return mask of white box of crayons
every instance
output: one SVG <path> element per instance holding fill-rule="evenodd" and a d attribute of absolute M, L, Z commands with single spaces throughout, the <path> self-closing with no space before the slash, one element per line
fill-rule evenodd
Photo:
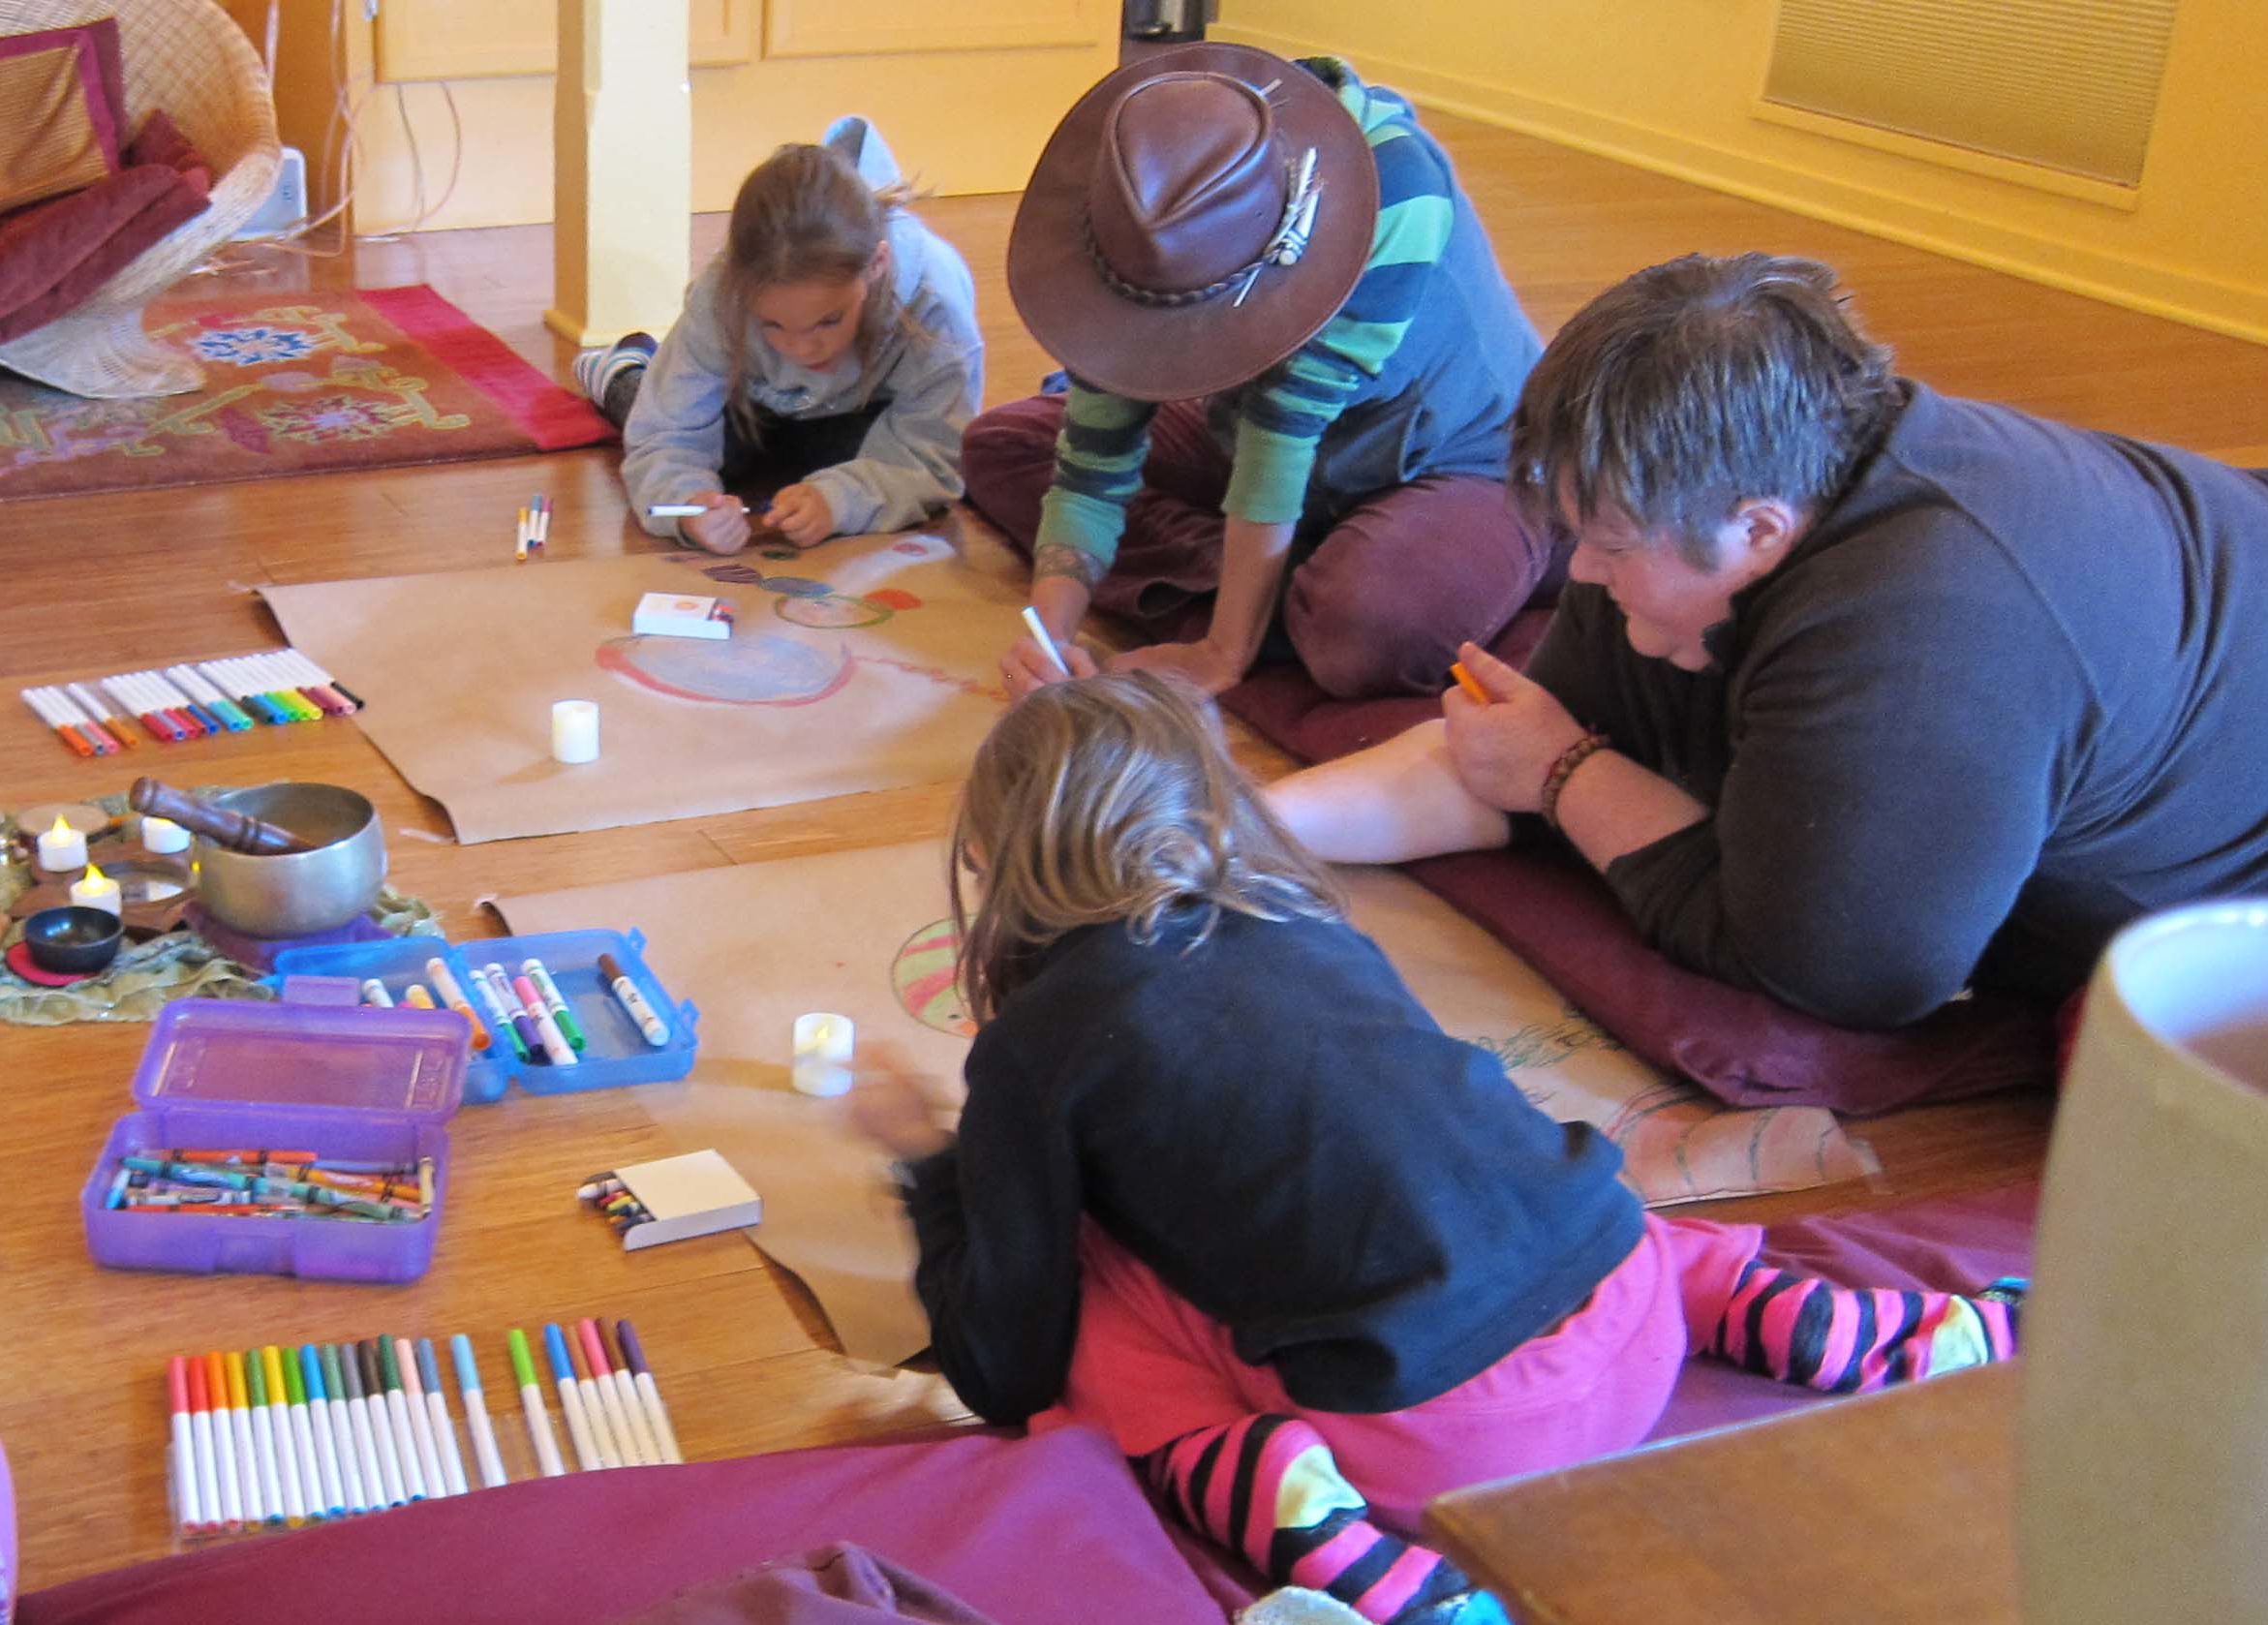
<path fill-rule="evenodd" d="M 585 1198 L 606 1215 L 621 1237 L 625 1251 L 757 1225 L 762 1220 L 762 1199 L 717 1150 L 706 1150 L 614 1170 L 585 1187 Z"/>
<path fill-rule="evenodd" d="M 731 601 L 719 598 L 650 592 L 643 595 L 633 614 L 632 630 L 639 635 L 661 635 L 719 640 L 728 639 L 732 633 L 735 611 Z"/>

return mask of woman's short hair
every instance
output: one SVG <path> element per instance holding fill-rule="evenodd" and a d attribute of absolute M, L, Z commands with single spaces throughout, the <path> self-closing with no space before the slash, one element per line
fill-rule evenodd
<path fill-rule="evenodd" d="M 1531 519 L 1553 525 L 1566 506 L 1579 521 L 1616 509 L 1650 535 L 1668 531 L 1696 564 L 1712 564 L 1708 537 L 1745 498 L 1781 498 L 1809 510 L 1830 502 L 1888 427 L 1901 399 L 1888 348 L 1873 343 L 1851 318 L 1831 268 L 1809 260 L 1752 253 L 1730 258 L 1691 255 L 1640 271 L 1593 299 L 1559 329 L 1526 382 L 1515 417 L 1510 483 L 1515 502 Z"/>

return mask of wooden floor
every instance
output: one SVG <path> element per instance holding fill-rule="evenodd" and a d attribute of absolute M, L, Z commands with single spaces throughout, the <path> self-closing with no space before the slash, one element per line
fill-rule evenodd
<path fill-rule="evenodd" d="M 464 1111 L 453 1128 L 460 1182 L 430 1275 L 407 1289 L 347 1288 L 262 1278 L 200 1279 L 101 1272 L 86 1262 L 74 1196 L 125 1096 L 146 1027 L 84 1027 L 0 1030 L 0 1134 L 14 1192 L 0 1235 L 0 1435 L 17 1478 L 25 1583 L 37 1586 L 171 1548 L 162 1474 L 165 1356 L 214 1345 L 473 1331 L 492 1349 L 503 1328 L 604 1311 L 638 1321 L 691 1455 L 708 1457 L 881 1434 L 963 1414 L 935 1377 L 861 1372 L 841 1360 L 802 1293 L 736 1237 L 623 1255 L 570 1206 L 578 1176 L 662 1149 L 632 1089 Z M 613 555 L 656 546 L 628 521 L 610 450 L 564 456 L 0 505 L 0 560 L 16 598 L 0 642 L 0 806 L 122 790 L 132 769 L 72 759 L 12 697 L 18 687 L 271 644 L 279 635 L 252 591 L 262 584 L 492 566 L 505 517 L 531 488 L 553 494 L 557 557 Z M 2097 425 L 2268 463 L 2268 353 L 1509 135 L 1440 119 L 1521 297 L 1548 331 L 1600 287 L 1638 265 L 1692 249 L 1816 254 L 1842 267 L 1878 332 L 1898 346 L 1908 369 L 1953 392 L 1986 395 Z M 382 808 L 398 884 L 433 903 L 453 937 L 494 933 L 479 897 L 904 840 L 942 831 L 949 785 L 598 834 L 456 847 L 444 822 L 349 724 L 256 732 L 166 752 L 168 769 L 191 781 L 320 780 L 357 786 Z M 547 234 L 529 229 L 428 234 L 313 263 L 277 257 L 214 283 L 270 289 L 428 282 L 563 380 L 569 354 L 538 322 L 551 292 Z M 2045 1125 L 2039 1102 L 2000 1100 L 1861 1125 L 1885 1168 L 1878 1185 L 1735 1206 L 1758 1215 L 1988 1183 L 2037 1162 Z M 1025 394 L 1049 364 L 1014 321 L 1000 271 L 1012 197 L 935 201 L 927 211 L 973 264 L 990 346 L 989 402 Z M 718 241 L 720 221 L 696 225 L 701 253 Z M 1246 757 L 1267 773 L 1283 764 L 1255 747 Z"/>

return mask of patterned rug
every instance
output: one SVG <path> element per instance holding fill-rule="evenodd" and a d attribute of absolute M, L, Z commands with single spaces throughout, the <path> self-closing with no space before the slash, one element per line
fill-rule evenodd
<path fill-rule="evenodd" d="M 194 354 L 206 368 L 206 386 L 197 393 L 123 401 L 86 400 L 0 372 L 0 500 L 240 480 L 307 473 L 514 455 L 592 445 L 613 438 L 614 431 L 582 398 L 558 385 L 428 287 L 160 301 L 145 319 L 148 332 Z"/>

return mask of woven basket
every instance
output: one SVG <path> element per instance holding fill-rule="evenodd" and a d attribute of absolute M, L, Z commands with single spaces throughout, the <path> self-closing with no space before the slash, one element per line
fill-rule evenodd
<path fill-rule="evenodd" d="M 242 227 L 272 191 L 281 156 L 266 72 L 240 28 L 213 0 L 7 0 L 0 13 L 9 33 L 68 26 L 113 14 L 119 25 L 128 133 L 153 109 L 163 109 L 209 165 L 214 178 L 209 207 L 141 253 L 78 308 L 0 347 L 0 366 L 80 396 L 115 398 L 182 393 L 201 387 L 202 370 L 191 359 L 151 340 L 143 329 L 143 309 Z"/>

